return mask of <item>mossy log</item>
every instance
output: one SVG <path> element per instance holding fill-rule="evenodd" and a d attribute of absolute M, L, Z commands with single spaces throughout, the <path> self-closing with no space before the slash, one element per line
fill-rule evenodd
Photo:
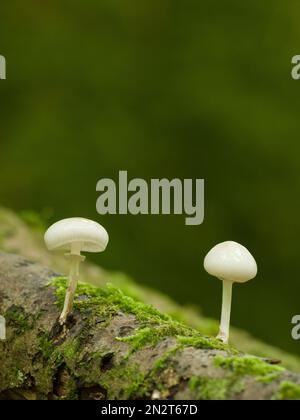
<path fill-rule="evenodd" d="M 173 318 L 187 325 L 196 329 L 204 335 L 214 336 L 218 333 L 219 322 L 213 319 L 208 318 L 203 315 L 199 306 L 181 305 L 159 291 L 150 288 L 144 285 L 141 278 L 138 283 L 122 272 L 111 272 L 91 263 L 89 258 L 81 267 L 82 278 L 99 287 L 104 287 L 108 283 L 112 283 L 127 295 L 147 304 L 151 304 L 165 314 L 169 314 Z M 43 239 L 43 235 L 47 227 L 38 214 L 31 212 L 24 212 L 20 215 L 8 209 L 0 207 L 0 249 L 5 252 L 18 254 L 29 260 L 51 268 L 57 272 L 68 273 L 69 269 L 68 262 L 63 256 L 50 253 L 46 250 Z M 281 360 L 283 365 L 291 371 L 300 373 L 300 358 L 266 343 L 253 337 L 246 331 L 231 327 L 231 343 L 243 352 L 258 356 Z"/>
<path fill-rule="evenodd" d="M 99 288 L 86 283 L 79 283 L 73 311 L 64 327 L 59 326 L 58 320 L 66 287 L 66 280 L 49 269 L 12 254 L 0 253 L 0 312 L 7 320 L 7 339 L 0 342 L 0 398 L 5 399 L 206 399 L 300 399 L 300 375 L 287 371 L 274 360 L 267 360 L 243 354 L 213 338 L 206 336 L 152 307 L 127 296 L 114 286 Z"/>

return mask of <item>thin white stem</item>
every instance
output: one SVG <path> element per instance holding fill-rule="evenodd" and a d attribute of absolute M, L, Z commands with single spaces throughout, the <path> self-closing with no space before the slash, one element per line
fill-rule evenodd
<path fill-rule="evenodd" d="M 5 340 L 6 338 L 6 321 L 4 317 L 0 315 L 0 340 Z"/>
<path fill-rule="evenodd" d="M 70 270 L 68 287 L 65 298 L 64 307 L 62 313 L 61 313 L 59 321 L 61 325 L 65 324 L 67 318 L 69 313 L 72 311 L 74 298 L 75 293 L 79 276 L 79 270 L 80 262 L 82 261 L 82 257 L 79 255 L 69 255 L 70 263 Z"/>
<path fill-rule="evenodd" d="M 224 281 L 223 279 L 223 289 L 222 310 L 220 326 L 220 330 L 219 333 L 217 337 L 219 339 L 225 343 L 228 343 L 229 339 L 230 318 L 231 312 L 232 293 L 232 289 L 233 283 L 229 281 Z"/>

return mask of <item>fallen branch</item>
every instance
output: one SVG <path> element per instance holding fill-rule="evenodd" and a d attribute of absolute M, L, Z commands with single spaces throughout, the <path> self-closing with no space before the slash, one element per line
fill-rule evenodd
<path fill-rule="evenodd" d="M 153 399 L 167 398 L 172 399 L 293 399 L 300 398 L 300 375 L 289 372 L 277 365 L 277 361 L 267 361 L 251 356 L 246 356 L 214 339 L 205 337 L 198 332 L 175 321 L 151 307 L 135 301 L 114 288 L 100 289 L 88 284 L 79 284 L 74 309 L 64 329 L 59 325 L 58 320 L 67 282 L 48 269 L 11 254 L 0 253 L 0 312 L 7 320 L 7 340 L 0 342 L 0 398 L 21 399 L 134 399 L 138 398 Z"/>

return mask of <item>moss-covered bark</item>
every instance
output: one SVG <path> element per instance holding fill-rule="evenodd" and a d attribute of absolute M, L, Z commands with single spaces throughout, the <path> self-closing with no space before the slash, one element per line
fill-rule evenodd
<path fill-rule="evenodd" d="M 80 282 L 76 296 L 74 310 L 68 320 L 67 326 L 63 328 L 57 323 L 66 287 L 66 279 L 58 276 L 48 269 L 11 254 L 0 253 L 0 312 L 7 319 L 7 340 L 0 343 L 0 398 L 51 399 L 119 399 L 152 398 L 197 399 L 298 399 L 300 395 L 300 376 L 268 361 L 240 353 L 233 348 L 224 345 L 216 339 L 208 337 L 150 306 L 132 299 L 113 286 L 101 288 Z"/>
<path fill-rule="evenodd" d="M 202 315 L 198 307 L 188 307 L 179 305 L 167 296 L 155 290 L 150 289 L 142 285 L 142 279 L 138 284 L 126 275 L 107 271 L 87 261 L 81 266 L 82 277 L 97 286 L 104 287 L 108 283 L 112 283 L 127 295 L 147 304 L 151 304 L 162 312 L 170 315 L 179 321 L 196 329 L 204 335 L 215 336 L 218 331 L 218 322 Z M 9 210 L 0 207 L 0 249 L 7 252 L 19 254 L 30 260 L 52 268 L 58 272 L 65 273 L 69 271 L 68 263 L 62 256 L 47 252 L 43 240 L 43 234 L 46 228 L 38 215 L 31 212 L 24 213 L 20 216 Z M 252 337 L 247 332 L 231 327 L 231 343 L 244 352 L 263 357 L 281 360 L 283 365 L 292 371 L 300 372 L 300 359 L 295 356 L 260 341 Z"/>

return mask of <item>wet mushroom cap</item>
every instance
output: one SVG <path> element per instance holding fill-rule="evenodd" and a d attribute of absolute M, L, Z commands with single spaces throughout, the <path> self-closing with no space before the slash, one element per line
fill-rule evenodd
<path fill-rule="evenodd" d="M 45 241 L 47 248 L 51 251 L 57 250 L 64 251 L 70 251 L 72 244 L 76 243 L 80 244 L 80 248 L 82 252 L 91 252 L 93 253 L 105 251 L 109 239 L 108 234 L 104 228 L 99 224 L 90 220 L 82 218 L 68 218 L 60 221 L 52 225 L 47 231 L 45 235 Z"/>
<path fill-rule="evenodd" d="M 206 255 L 204 262 L 204 267 L 207 272 L 221 280 L 225 280 L 233 282 L 242 283 L 246 282 L 254 278 L 257 273 L 257 265 L 255 260 L 248 250 L 244 246 L 232 241 L 228 241 L 217 245 Z"/>

